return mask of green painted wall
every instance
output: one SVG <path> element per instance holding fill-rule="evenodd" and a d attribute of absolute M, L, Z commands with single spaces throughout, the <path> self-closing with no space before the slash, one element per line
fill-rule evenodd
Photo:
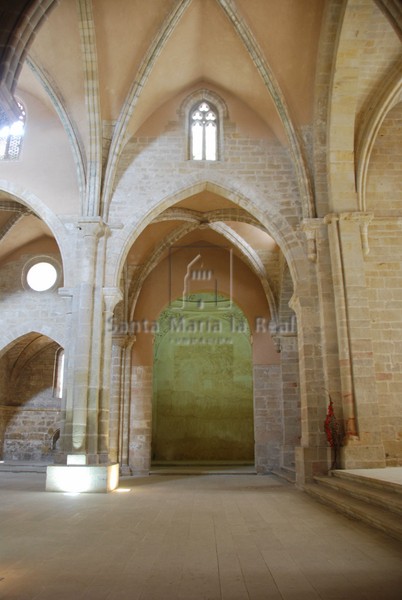
<path fill-rule="evenodd" d="M 153 424 L 152 456 L 154 461 L 254 461 L 253 397 L 252 382 L 252 356 L 248 323 L 240 309 L 234 306 L 230 307 L 227 300 L 219 296 L 218 303 L 212 293 L 195 294 L 184 306 L 181 300 L 177 301 L 162 313 L 158 321 L 159 332 L 155 338 Z"/>

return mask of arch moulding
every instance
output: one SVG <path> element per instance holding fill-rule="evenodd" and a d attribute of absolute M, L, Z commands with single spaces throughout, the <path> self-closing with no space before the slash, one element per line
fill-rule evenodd
<path fill-rule="evenodd" d="M 261 224 L 263 229 L 270 235 L 279 246 L 285 257 L 295 286 L 300 281 L 309 277 L 308 271 L 309 267 L 306 253 L 302 242 L 302 238 L 279 212 L 270 205 L 267 211 L 262 211 L 259 207 L 264 205 L 264 199 L 256 196 L 251 200 L 242 193 L 223 186 L 219 183 L 208 181 L 200 181 L 177 191 L 165 198 L 160 200 L 141 220 L 139 225 L 138 218 L 129 221 L 118 234 L 120 241 L 120 246 L 115 255 L 115 261 L 110 260 L 107 266 L 106 285 L 113 287 L 118 287 L 125 260 L 132 245 L 147 226 L 165 210 L 193 195 L 207 191 L 212 192 L 232 202 L 251 214 Z"/>

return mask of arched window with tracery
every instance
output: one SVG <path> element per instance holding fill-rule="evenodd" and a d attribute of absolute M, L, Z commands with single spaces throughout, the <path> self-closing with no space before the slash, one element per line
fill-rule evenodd
<path fill-rule="evenodd" d="M 190 125 L 189 129 L 190 139 L 190 155 L 192 160 L 208 160 L 215 161 L 218 157 L 218 112 L 212 104 L 204 100 L 195 104 L 190 112 Z"/>
<path fill-rule="evenodd" d="M 0 130 L 0 160 L 17 160 L 20 155 L 25 126 L 26 114 L 23 104 L 17 100 L 17 104 L 20 110 L 20 115 L 18 119 L 11 124 L 3 126 Z"/>

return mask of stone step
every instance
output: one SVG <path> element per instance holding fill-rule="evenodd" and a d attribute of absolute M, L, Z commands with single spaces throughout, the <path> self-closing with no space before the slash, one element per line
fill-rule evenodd
<path fill-rule="evenodd" d="M 358 480 L 334 476 L 317 476 L 313 478 L 315 482 L 328 488 L 345 494 L 351 497 L 381 508 L 394 513 L 397 515 L 402 515 L 402 495 L 395 492 L 393 488 L 371 486 L 361 482 L 362 477 Z"/>
<path fill-rule="evenodd" d="M 351 496 L 342 491 L 330 488 L 318 482 L 307 484 L 302 489 L 315 499 L 331 507 L 350 518 L 356 519 L 378 529 L 396 539 L 402 541 L 402 523 L 398 515 L 396 515 L 379 506 L 375 506 L 363 500 Z"/>
<path fill-rule="evenodd" d="M 277 469 L 273 471 L 272 470 L 272 474 L 293 484 L 296 482 L 296 473 L 295 468 L 284 466 L 283 466 L 279 468 L 281 469 Z"/>
<path fill-rule="evenodd" d="M 337 470 L 333 470 L 330 474 L 334 477 L 344 480 L 357 483 L 367 487 L 379 489 L 382 491 L 388 491 L 396 493 L 402 495 L 402 485 L 398 483 L 368 476 L 350 472 L 351 471 Z"/>
<path fill-rule="evenodd" d="M 25 473 L 46 473 L 47 466 L 52 463 L 26 463 L 18 461 L 10 461 L 8 462 L 0 462 L 0 472 Z"/>

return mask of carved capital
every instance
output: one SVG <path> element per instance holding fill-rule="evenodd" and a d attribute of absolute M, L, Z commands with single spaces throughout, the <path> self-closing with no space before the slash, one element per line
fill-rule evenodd
<path fill-rule="evenodd" d="M 337 214 L 334 213 L 326 215 L 323 220 L 325 224 L 329 225 L 338 222 L 346 221 L 353 222 L 359 225 L 361 238 L 362 250 L 364 256 L 368 256 L 370 249 L 369 250 L 368 233 L 368 227 L 374 216 L 373 213 L 365 212 L 346 212 Z"/>
<path fill-rule="evenodd" d="M 81 217 L 77 222 L 77 227 L 83 237 L 92 237 L 98 239 L 105 235 L 109 232 L 109 228 L 107 224 L 103 221 L 101 217 Z"/>
<path fill-rule="evenodd" d="M 335 213 L 328 213 L 323 219 L 323 223 L 326 225 L 330 225 L 339 221 L 339 215 Z"/>
<path fill-rule="evenodd" d="M 106 313 L 112 313 L 115 307 L 123 298 L 122 292 L 119 288 L 115 287 L 103 287 L 103 298 L 105 310 Z"/>
<path fill-rule="evenodd" d="M 308 257 L 311 262 L 317 262 L 317 233 L 322 225 L 323 223 L 322 219 L 314 218 L 306 218 L 301 222 L 300 230 L 304 232 L 306 237 L 307 243 L 307 253 Z"/>
<path fill-rule="evenodd" d="M 125 349 L 129 348 L 134 344 L 136 340 L 136 335 L 116 333 L 112 335 L 112 344 L 120 348 Z"/>

